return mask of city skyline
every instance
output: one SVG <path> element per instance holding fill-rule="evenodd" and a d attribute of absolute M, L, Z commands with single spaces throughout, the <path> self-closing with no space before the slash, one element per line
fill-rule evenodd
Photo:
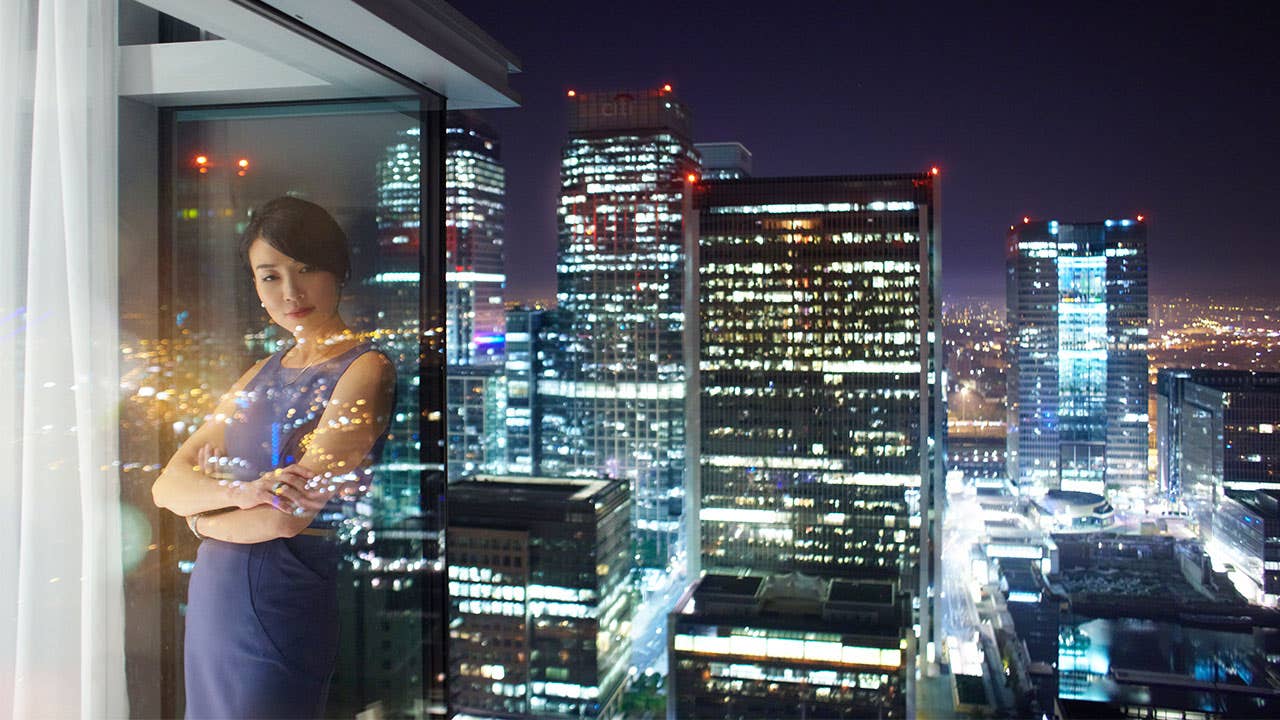
<path fill-rule="evenodd" d="M 18 716 L 501 718 L 1175 718 L 1280 717 L 1280 298 L 1269 277 L 1280 256 L 1264 210 L 1280 99 L 1264 68 L 1280 65 L 1274 8 L 1115 4 L 994 7 L 937 3 L 563 3 L 115 0 L 88 5 L 16 0 L 19 53 L 0 43 L 19 90 L 4 127 L 16 152 L 0 202 L 18 237 L 0 278 L 13 411 L 0 414 L 16 472 L 4 524 L 20 542 L 7 570 L 0 703 Z M 66 59 L 105 71 L 48 81 Z"/>
<path fill-rule="evenodd" d="M 1280 259 L 1262 215 L 1223 212 L 1224 208 L 1261 204 L 1274 154 L 1268 119 L 1280 112 L 1280 96 L 1254 82 L 1259 68 L 1278 64 L 1277 51 L 1263 36 L 1268 9 L 1238 6 L 1191 12 L 1177 6 L 1153 14 L 1136 6 L 979 9 L 943 5 L 927 8 L 817 4 L 800 13 L 786 6 L 700 5 L 697 13 L 662 3 L 627 21 L 631 42 L 617 46 L 613 14 L 591 12 L 585 3 L 568 3 L 551 15 L 509 4 L 472 0 L 457 7 L 523 58 L 525 72 L 512 78 L 524 101 L 521 110 L 486 114 L 508 146 L 509 265 L 525 271 L 511 276 L 507 297 L 527 302 L 554 297 L 554 189 L 566 91 L 670 84 L 694 110 L 695 142 L 740 141 L 754 153 L 755 176 L 795 176 L 868 172 L 916 172 L 938 164 L 948 185 L 944 298 L 1001 296 L 1004 230 L 1023 216 L 1067 222 L 1144 214 L 1151 224 L 1151 286 L 1153 294 L 1233 292 L 1272 296 L 1265 268 Z M 1222 254 L 1199 256 L 1205 238 L 1225 238 L 1248 262 Z M 740 62 L 733 48 L 751 45 L 753 62 Z"/>

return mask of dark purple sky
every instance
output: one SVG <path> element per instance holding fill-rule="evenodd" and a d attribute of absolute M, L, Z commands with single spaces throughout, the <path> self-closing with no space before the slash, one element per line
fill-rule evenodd
<path fill-rule="evenodd" d="M 487 113 L 502 137 L 508 184 L 507 240 L 510 299 L 553 297 L 559 149 L 566 136 L 565 91 L 655 87 L 667 81 L 692 109 L 696 141 L 740 140 L 752 151 L 759 176 L 917 171 L 936 164 L 943 168 L 943 285 L 948 297 L 1003 294 L 1003 241 L 1009 224 L 1024 215 L 1068 221 L 1144 215 L 1150 220 L 1150 283 L 1153 294 L 1222 292 L 1280 296 L 1280 238 L 1276 233 L 1280 155 L 1280 16 L 1275 3 L 1056 2 L 1052 3 L 877 2 L 683 0 L 678 2 L 455 0 L 455 6 L 520 57 L 524 71 L 511 79 L 523 98 L 522 108 Z"/>

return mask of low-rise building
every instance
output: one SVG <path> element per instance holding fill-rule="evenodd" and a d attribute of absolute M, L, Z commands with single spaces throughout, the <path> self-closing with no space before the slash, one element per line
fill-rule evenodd
<path fill-rule="evenodd" d="M 684 595 L 669 618 L 669 717 L 737 717 L 889 718 L 906 716 L 907 679 L 913 666 L 903 631 L 909 611 L 895 581 L 828 580 L 795 573 L 767 577 L 707 575 Z"/>

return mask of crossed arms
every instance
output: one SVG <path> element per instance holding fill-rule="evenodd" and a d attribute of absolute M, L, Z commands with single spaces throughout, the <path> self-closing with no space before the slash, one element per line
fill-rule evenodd
<path fill-rule="evenodd" d="M 208 459 L 217 456 L 225 445 L 225 425 L 235 411 L 235 399 L 267 361 L 254 364 L 221 399 L 212 415 L 179 448 L 151 488 L 155 504 L 185 518 L 197 518 L 199 535 L 234 543 L 255 543 L 283 537 L 293 537 L 307 527 L 332 496 L 339 493 L 356 493 L 365 489 L 363 471 L 367 456 L 389 423 L 395 378 L 394 366 L 379 352 L 367 352 L 356 359 L 338 381 L 301 460 L 291 465 L 265 473 L 251 482 L 236 483 L 219 476 Z"/>

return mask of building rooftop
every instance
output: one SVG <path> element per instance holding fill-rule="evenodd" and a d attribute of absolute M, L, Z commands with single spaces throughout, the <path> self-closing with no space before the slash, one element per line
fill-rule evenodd
<path fill-rule="evenodd" d="M 1226 490 L 1226 495 L 1233 500 L 1240 503 L 1259 516 L 1268 519 L 1280 519 L 1280 489 L 1270 488 L 1264 488 L 1255 490 Z"/>
<path fill-rule="evenodd" d="M 682 615 L 692 614 L 718 622 L 743 622 L 739 618 L 749 618 L 750 623 L 776 627 L 803 627 L 816 630 L 833 623 L 862 632 L 897 631 L 901 622 L 902 600 L 893 581 L 826 579 L 798 573 L 767 576 L 733 576 L 710 574 L 702 577 L 680 604 L 675 613 Z"/>
<path fill-rule="evenodd" d="M 1263 372 L 1242 370 L 1171 368 L 1163 368 L 1158 371 L 1157 390 L 1163 394 L 1168 393 L 1168 384 L 1177 378 L 1220 391 L 1242 391 L 1272 393 L 1280 393 L 1280 372 Z"/>
<path fill-rule="evenodd" d="M 834 580 L 831 584 L 828 596 L 828 602 L 878 604 L 888 605 L 894 602 L 894 590 L 892 584 L 880 582 L 853 582 L 841 580 Z"/>
<path fill-rule="evenodd" d="M 498 476 L 478 475 L 450 485 L 450 493 L 474 489 L 503 490 L 513 493 L 522 493 L 552 496 L 561 495 L 565 500 L 576 501 L 587 500 L 614 484 L 617 481 L 606 479 L 572 478 L 525 476 Z"/>

